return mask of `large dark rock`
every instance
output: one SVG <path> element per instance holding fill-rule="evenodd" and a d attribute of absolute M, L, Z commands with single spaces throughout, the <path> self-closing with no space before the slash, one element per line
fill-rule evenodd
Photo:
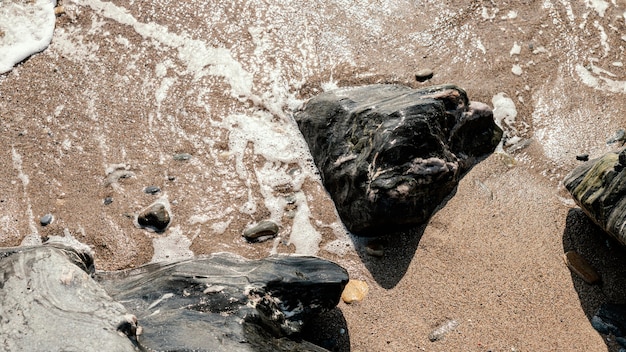
<path fill-rule="evenodd" d="M 350 231 L 362 235 L 380 235 L 379 231 L 399 226 L 420 224 L 428 220 L 434 210 L 454 189 L 463 173 L 476 163 L 478 158 L 493 151 L 501 139 L 502 131 L 494 122 L 491 109 L 486 104 L 470 102 L 462 89 L 452 85 L 440 86 L 416 90 L 401 85 L 374 85 L 339 89 L 324 93 L 312 99 L 294 116 L 309 146 L 326 188 L 335 202 L 340 216 Z"/>
<path fill-rule="evenodd" d="M 232 254 L 224 253 L 184 261 L 151 264 L 127 271 L 93 273 L 93 259 L 90 254 L 61 246 L 0 249 L 0 331 L 5 349 L 9 351 L 61 351 L 70 350 L 93 351 L 132 351 L 137 349 L 157 351 L 327 351 L 321 347 L 301 339 L 301 333 L 308 321 L 335 307 L 348 280 L 347 272 L 337 264 L 314 257 L 279 256 L 253 261 Z"/>
<path fill-rule="evenodd" d="M 184 346 L 187 350 L 202 351 L 252 351 L 262 347 L 266 350 L 289 351 L 298 345 L 284 337 L 298 336 L 308 319 L 335 307 L 348 280 L 347 271 L 334 263 L 314 257 L 290 256 L 278 256 L 256 261 L 251 261 L 232 254 L 222 253 L 195 259 L 170 263 L 149 264 L 140 268 L 122 272 L 98 273 L 96 278 L 114 299 L 123 303 L 127 309 L 136 315 L 144 333 L 138 338 L 140 345 L 148 350 L 173 350 Z M 305 350 L 316 350 L 310 345 Z M 266 336 L 259 337 L 260 330 Z"/>
<path fill-rule="evenodd" d="M 610 152 L 599 158 L 588 161 L 574 169 L 564 180 L 564 185 L 575 201 L 588 216 L 605 231 L 614 237 L 622 244 L 626 246 L 626 148 L 620 151 Z"/>

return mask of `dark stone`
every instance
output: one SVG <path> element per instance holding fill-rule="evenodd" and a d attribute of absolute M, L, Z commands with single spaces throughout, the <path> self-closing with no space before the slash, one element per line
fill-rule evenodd
<path fill-rule="evenodd" d="M 576 160 L 581 161 L 588 161 L 589 159 L 589 155 L 587 154 L 581 154 L 576 156 Z"/>
<path fill-rule="evenodd" d="M 612 335 L 616 337 L 616 340 L 621 346 L 626 348 L 626 339 L 624 338 L 626 334 L 626 304 L 612 304 L 604 303 L 592 318 L 591 323 L 595 330 L 603 334 Z"/>
<path fill-rule="evenodd" d="M 155 186 L 149 186 L 144 188 L 144 192 L 147 194 L 150 194 L 155 195 L 161 192 L 161 190 L 159 187 Z"/>
<path fill-rule="evenodd" d="M 308 144 L 326 187 L 337 207 L 340 216 L 350 231 L 360 235 L 381 235 L 377 231 L 388 231 L 395 226 L 411 226 L 426 222 L 436 208 L 455 188 L 462 174 L 475 164 L 480 157 L 493 151 L 501 139 L 502 131 L 494 122 L 491 109 L 485 104 L 468 101 L 465 91 L 453 85 L 439 86 L 415 90 L 399 85 L 374 85 L 361 87 L 344 88 L 324 93 L 310 100 L 294 117 Z"/>
<path fill-rule="evenodd" d="M 3 346 L 9 350 L 47 351 L 53 350 L 110 351 L 220 351 L 327 351 L 313 343 L 302 340 L 301 332 L 315 330 L 308 324 L 327 312 L 333 311 L 348 280 L 347 272 L 336 264 L 319 258 L 299 256 L 278 256 L 252 261 L 233 254 L 223 253 L 176 262 L 150 264 L 134 269 L 116 272 L 94 272 L 92 253 L 57 244 L 32 247 L 0 248 L 0 334 L 3 338 Z"/>
<path fill-rule="evenodd" d="M 42 226 L 46 226 L 52 223 L 53 219 L 54 219 L 53 215 L 48 213 L 41 217 L 40 222 L 40 223 Z"/>
<path fill-rule="evenodd" d="M 106 197 L 103 202 L 105 204 L 103 205 L 108 205 L 112 204 L 113 200 L 113 198 L 111 197 Z"/>
<path fill-rule="evenodd" d="M 123 303 L 129 311 L 136 315 L 143 332 L 138 338 L 139 345 L 146 350 L 180 350 L 215 351 L 241 351 L 256 350 L 255 346 L 270 350 L 287 351 L 299 346 L 300 350 L 324 350 L 311 344 L 310 349 L 305 349 L 290 338 L 298 339 L 300 332 L 311 318 L 334 308 L 339 301 L 341 293 L 348 280 L 347 272 L 337 264 L 317 258 L 294 256 L 279 256 L 253 261 L 229 253 L 221 253 L 205 257 L 171 263 L 150 264 L 137 269 L 119 272 L 97 273 L 96 277 L 112 298 Z"/>
<path fill-rule="evenodd" d="M 248 241 L 253 242 L 257 242 L 269 239 L 275 237 L 279 231 L 279 228 L 277 224 L 271 221 L 261 221 L 261 222 L 250 228 L 244 231 L 243 235 Z"/>
<path fill-rule="evenodd" d="M 564 186 L 570 193 L 575 201 L 588 216 L 605 231 L 614 237 L 622 244 L 626 245 L 626 202 L 626 171 L 620 161 L 620 156 L 624 151 L 619 152 L 609 152 L 599 158 L 588 161 L 574 169 L 564 180 Z"/>
<path fill-rule="evenodd" d="M 150 206 L 138 215 L 137 220 L 138 224 L 142 227 L 152 229 L 157 232 L 161 232 L 165 230 L 168 226 L 171 220 L 169 212 L 163 204 L 157 202 Z"/>

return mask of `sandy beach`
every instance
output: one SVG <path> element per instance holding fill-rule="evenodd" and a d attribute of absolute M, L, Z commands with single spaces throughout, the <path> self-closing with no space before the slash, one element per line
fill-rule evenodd
<path fill-rule="evenodd" d="M 367 0 L 359 1 L 143 1 L 59 0 L 50 46 L 0 76 L 0 247 L 37 244 L 53 236 L 72 237 L 94 249 L 97 270 L 120 270 L 148 263 L 227 251 L 254 258 L 290 253 L 320 256 L 343 265 L 353 279 L 366 281 L 370 293 L 360 302 L 340 304 L 327 329 L 349 337 L 338 351 L 619 351 L 614 339 L 597 333 L 589 321 L 602 303 L 626 303 L 626 251 L 589 221 L 562 186 L 563 177 L 580 163 L 575 156 L 587 153 L 591 159 L 620 146 L 606 143 L 626 122 L 624 51 L 626 44 L 626 4 L 621 1 L 464 2 Z M 387 235 L 383 258 L 365 252 L 367 241 L 346 232 L 312 162 L 311 155 L 291 115 L 309 98 L 332 88 L 372 83 L 399 83 L 415 88 L 450 83 L 463 87 L 471 99 L 490 105 L 506 136 L 497 150 L 465 174 L 456 190 L 423 227 Z M 163 234 L 136 227 L 136 214 L 158 200 L 170 208 L 173 221 Z M 589 285 L 565 266 L 562 255 L 575 249 L 601 274 L 602 285 Z M 275 240 L 249 244 L 242 236 L 243 230 L 265 219 L 278 223 L 280 230 Z M 428 337 L 433 330 L 452 319 L 457 327 L 432 343 Z M 426 68 L 435 73 L 427 82 L 416 82 L 415 73 Z M 20 0 L 3 1 L 0 10 L 18 4 L 31 6 Z M 54 219 L 48 226 L 41 226 L 40 219 L 50 213 Z M 154 194 L 144 192 L 149 185 L 160 189 Z"/>

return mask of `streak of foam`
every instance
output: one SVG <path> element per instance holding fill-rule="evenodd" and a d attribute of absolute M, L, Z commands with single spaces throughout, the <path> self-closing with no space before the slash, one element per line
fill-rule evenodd
<path fill-rule="evenodd" d="M 178 58 L 186 64 L 186 73 L 193 74 L 196 80 L 206 75 L 221 77 L 227 80 L 231 88 L 231 95 L 236 98 L 248 98 L 254 101 L 258 99 L 252 95 L 252 78 L 250 73 L 243 69 L 239 62 L 235 60 L 228 49 L 208 47 L 205 42 L 193 39 L 187 33 L 179 34 L 170 32 L 167 27 L 154 23 L 142 23 L 132 16 L 127 10 L 112 3 L 95 0 L 73 0 L 74 3 L 91 8 L 102 16 L 131 27 L 144 38 L 152 40 L 145 43 L 158 43 L 178 50 Z"/>
<path fill-rule="evenodd" d="M 27 208 L 26 213 L 28 217 L 29 223 L 29 228 L 31 233 L 24 237 L 21 244 L 23 246 L 35 245 L 39 245 L 42 243 L 37 228 L 34 218 L 34 215 L 32 211 L 31 202 L 27 191 L 27 187 L 29 183 L 29 177 L 23 172 L 22 163 L 22 156 L 18 153 L 14 147 L 12 147 L 12 156 L 13 166 L 18 172 L 18 177 L 22 182 L 24 197 L 27 203 Z"/>

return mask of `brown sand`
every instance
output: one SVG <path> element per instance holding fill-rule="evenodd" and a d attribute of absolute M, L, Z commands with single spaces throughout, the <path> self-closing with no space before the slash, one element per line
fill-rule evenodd
<path fill-rule="evenodd" d="M 518 115 L 506 129 L 521 141 L 490 156 L 466 174 L 456 192 L 425 226 L 390 238 L 383 259 L 366 255 L 362 240 L 353 239 L 354 249 L 341 256 L 321 249 L 318 254 L 343 264 L 354 278 L 365 280 L 371 289 L 364 301 L 350 305 L 339 304 L 352 351 L 616 351 L 615 342 L 593 330 L 589 320 L 602 302 L 626 303 L 625 252 L 586 219 L 559 184 L 565 174 L 577 165 L 576 154 L 586 153 L 596 156 L 612 148 L 604 143 L 626 121 L 622 90 L 626 73 L 619 63 L 624 52 L 625 3 L 610 4 L 604 13 L 595 1 L 494 2 L 426 1 L 418 5 L 408 1 L 320 2 L 295 3 L 248 1 L 223 2 L 213 1 L 62 1 L 66 12 L 58 18 L 52 46 L 0 77 L 0 161 L 0 246 L 17 246 L 28 235 L 36 232 L 43 237 L 70 234 L 95 249 L 97 267 L 106 271 L 146 264 L 153 256 L 153 240 L 175 231 L 190 240 L 195 255 L 227 250 L 258 259 L 269 254 L 274 242 L 248 244 L 240 238 L 244 227 L 268 217 L 257 173 L 268 161 L 251 142 L 238 154 L 233 151 L 232 128 L 220 124 L 228 115 L 272 111 L 281 120 L 281 110 L 289 114 L 285 90 L 304 100 L 320 91 L 324 82 L 335 81 L 339 86 L 380 82 L 420 86 L 453 82 L 466 89 L 471 99 L 491 104 L 496 93 L 503 92 L 514 100 Z M 310 178 L 298 189 L 275 187 L 275 194 L 304 193 L 312 215 L 311 223 L 323 236 L 321 248 L 337 238 L 332 226 L 337 220 L 333 205 L 317 180 Z M 133 215 L 156 199 L 141 190 L 150 185 L 162 187 L 172 205 L 174 221 L 165 235 L 150 233 L 133 226 Z M 601 273 L 603 285 L 589 286 L 565 267 L 561 256 L 568 250 L 577 250 Z M 202 43 L 208 48 L 226 48 L 232 56 L 222 65 L 205 61 L 195 68 L 176 41 Z M 234 61 L 253 75 L 255 99 L 233 99 L 230 94 L 233 82 L 228 80 Z M 294 222 L 287 208 L 282 219 L 278 253 L 294 252 L 288 240 Z M 136 175 L 107 186 L 107 167 L 118 163 Z M 451 318 L 460 323 L 440 341 L 429 342 L 429 333 Z M 432 68 L 436 75 L 428 83 L 417 83 L 412 75 L 421 68 Z M 55 215 L 55 221 L 45 228 L 37 220 L 47 212 Z M 177 162 L 170 156 L 183 152 L 195 156 L 190 162 Z M 257 210 L 247 213 L 242 210 L 248 200 L 256 199 Z M 274 161 L 276 169 L 301 167 L 284 161 Z M 238 156 L 249 177 L 238 177 Z M 113 197 L 113 204 L 103 205 L 105 197 Z M 520 76 L 511 72 L 519 64 Z M 519 55 L 510 51 L 519 44 Z"/>

